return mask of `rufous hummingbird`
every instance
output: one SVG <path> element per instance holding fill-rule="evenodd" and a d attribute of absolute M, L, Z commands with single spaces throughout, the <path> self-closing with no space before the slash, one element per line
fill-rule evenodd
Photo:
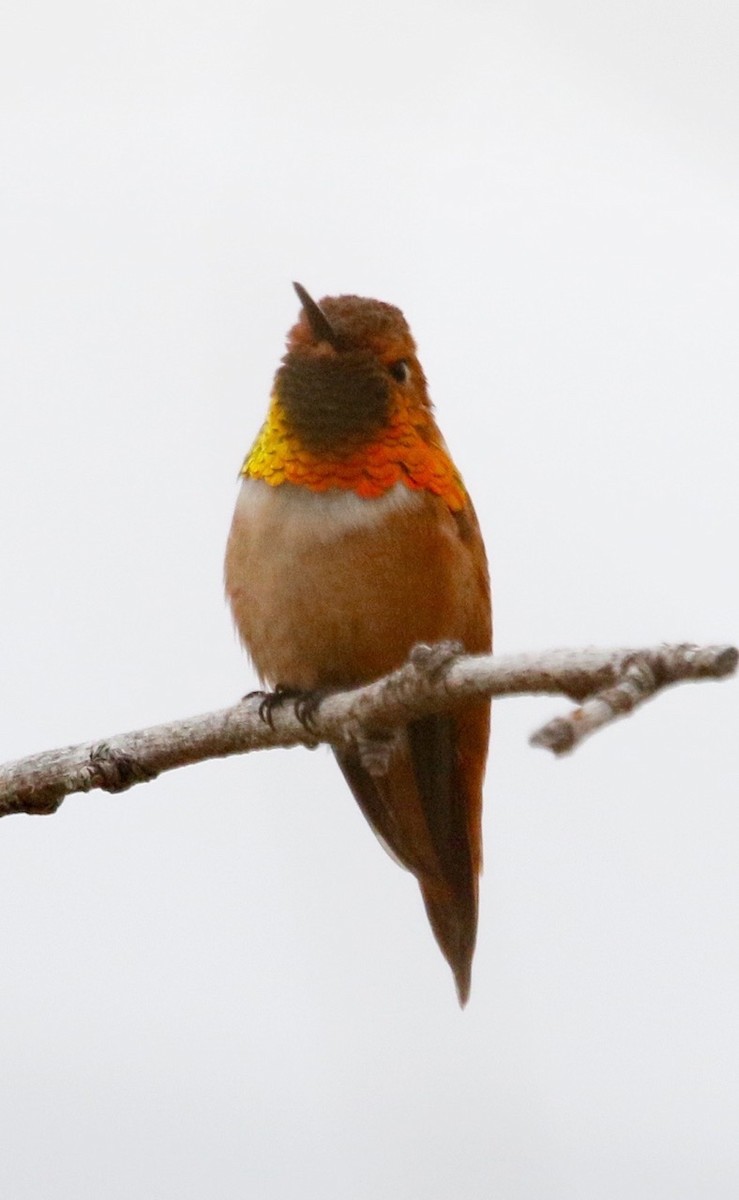
<path fill-rule="evenodd" d="M 399 308 L 354 294 L 323 298 L 318 305 L 298 283 L 294 285 L 303 309 L 287 340 L 287 351 L 277 371 L 267 417 L 246 459 L 226 552 L 225 583 L 237 629 L 263 684 L 291 696 L 355 687 L 376 679 L 405 663 L 415 644 L 456 641 L 472 654 L 492 649 L 491 601 L 486 556 L 474 509 L 436 423 L 413 337 Z M 476 936 L 481 845 L 482 790 L 489 736 L 490 702 L 461 703 L 447 713 L 414 720 L 386 741 L 384 755 L 373 754 L 371 743 L 337 747 L 333 753 L 361 809 L 382 843 L 417 878 L 434 935 L 453 972 L 461 1005 L 467 1002 Z"/>

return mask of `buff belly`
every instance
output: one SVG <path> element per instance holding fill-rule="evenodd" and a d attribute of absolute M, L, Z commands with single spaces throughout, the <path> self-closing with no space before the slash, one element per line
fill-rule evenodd
<path fill-rule="evenodd" d="M 272 486 L 261 480 L 243 479 L 228 542 L 225 568 L 226 588 L 237 628 L 263 683 L 300 689 L 355 685 L 380 676 L 403 662 L 413 644 L 451 638 L 461 640 L 470 650 L 481 649 L 479 621 L 470 620 L 479 612 L 479 585 L 470 550 L 461 539 L 456 521 L 439 498 L 398 484 L 379 499 L 365 499 L 339 488 L 320 493 L 290 484 Z"/>

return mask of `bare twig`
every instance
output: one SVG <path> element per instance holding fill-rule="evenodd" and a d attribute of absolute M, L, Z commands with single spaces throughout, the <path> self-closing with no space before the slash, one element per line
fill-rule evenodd
<path fill-rule="evenodd" d="M 532 745 L 545 747 L 560 755 L 571 751 L 587 737 L 606 725 L 626 715 L 667 686 L 677 683 L 710 678 L 719 679 L 732 674 L 736 670 L 738 654 L 736 648 L 729 646 L 701 647 L 686 645 L 660 647 L 656 650 L 623 652 L 613 682 L 585 697 L 583 704 L 566 717 L 555 718 L 533 735 L 530 740 Z"/>
<path fill-rule="evenodd" d="M 677 645 L 637 650 L 600 650 L 595 648 L 503 656 L 463 656 L 455 646 L 416 647 L 404 667 L 365 687 L 327 696 L 315 707 L 308 724 L 301 723 L 292 701 L 272 707 L 269 722 L 260 715 L 260 695 L 251 696 L 226 709 L 86 744 L 46 752 L 0 767 L 0 816 L 16 813 L 43 814 L 54 812 L 67 794 L 99 788 L 113 793 L 153 779 L 165 771 L 214 758 L 274 747 L 315 746 L 321 742 L 335 744 L 365 738 L 425 714 L 446 709 L 471 698 L 544 693 L 565 695 L 580 704 L 569 716 L 555 718 L 531 737 L 532 743 L 561 754 L 571 750 L 589 734 L 629 712 L 668 685 L 693 680 L 726 677 L 735 671 L 739 655 L 735 647 Z"/>

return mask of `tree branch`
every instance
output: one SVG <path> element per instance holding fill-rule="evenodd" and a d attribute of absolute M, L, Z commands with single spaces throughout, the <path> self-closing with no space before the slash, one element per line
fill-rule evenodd
<path fill-rule="evenodd" d="M 96 789 L 117 792 L 153 779 L 165 771 L 214 758 L 266 748 L 336 744 L 369 737 L 420 716 L 445 710 L 469 699 L 518 694 L 561 694 L 578 703 L 570 715 L 555 718 L 533 735 L 530 742 L 560 755 L 573 749 L 587 736 L 628 713 L 669 685 L 693 680 L 726 678 L 736 670 L 739 653 L 733 646 L 674 645 L 636 650 L 603 650 L 594 648 L 502 656 L 464 656 L 455 645 L 443 644 L 432 647 L 417 646 L 404 666 L 388 676 L 359 689 L 328 695 L 308 707 L 288 701 L 270 706 L 267 721 L 259 710 L 263 697 L 257 693 L 228 708 L 86 744 L 46 752 L 0 766 L 0 817 L 13 813 L 46 814 L 56 811 L 66 795 Z"/>

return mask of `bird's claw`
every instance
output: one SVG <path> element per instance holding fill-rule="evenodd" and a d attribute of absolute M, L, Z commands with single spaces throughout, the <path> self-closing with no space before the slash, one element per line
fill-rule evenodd
<path fill-rule="evenodd" d="M 294 711 L 298 720 L 308 732 L 315 733 L 315 724 L 314 719 L 321 702 L 329 693 L 331 689 L 319 688 L 299 693 L 294 704 Z"/>
<path fill-rule="evenodd" d="M 300 696 L 300 692 L 294 689 L 290 689 L 278 684 L 274 691 L 266 693 L 262 691 L 256 691 L 249 694 L 250 697 L 261 697 L 258 709 L 259 718 L 272 729 L 274 729 L 274 711 L 287 701 Z"/>
<path fill-rule="evenodd" d="M 274 728 L 274 711 L 289 701 L 293 702 L 295 716 L 307 732 L 315 733 L 314 722 L 315 714 L 322 700 L 328 693 L 328 689 L 316 689 L 308 691 L 278 685 L 273 692 L 266 693 L 258 691 L 250 693 L 250 697 L 262 697 L 258 708 L 259 718 L 272 729 Z"/>

